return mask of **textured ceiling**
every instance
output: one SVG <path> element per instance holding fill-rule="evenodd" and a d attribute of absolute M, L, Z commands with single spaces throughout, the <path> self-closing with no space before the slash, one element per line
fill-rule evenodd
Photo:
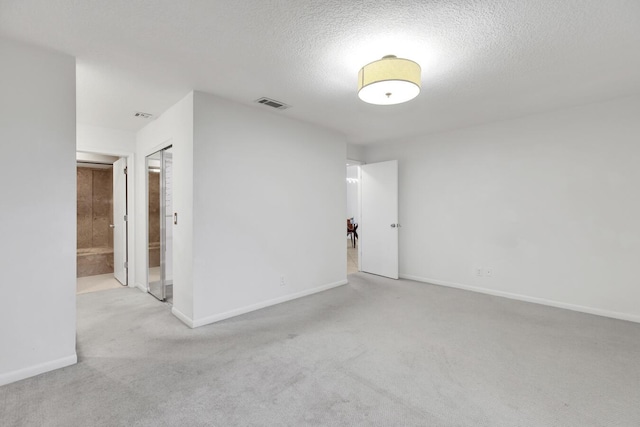
<path fill-rule="evenodd" d="M 252 105 L 256 97 L 267 96 L 294 106 L 289 110 L 272 112 L 339 130 L 355 143 L 370 143 L 422 133 L 436 132 L 631 94 L 640 93 L 640 1 L 636 0 L 386 0 L 184 0 L 0 0 L 0 35 L 41 45 L 77 56 L 78 122 L 136 131 L 149 122 L 133 118 L 134 110 L 160 114 L 191 90 L 201 90 Z M 358 68 L 389 53 L 409 58 L 422 64 L 422 95 L 407 104 L 381 107 L 364 104 L 356 96 Z"/>

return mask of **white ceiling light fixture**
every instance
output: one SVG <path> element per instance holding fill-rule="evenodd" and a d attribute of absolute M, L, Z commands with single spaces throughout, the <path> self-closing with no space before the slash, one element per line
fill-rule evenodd
<path fill-rule="evenodd" d="M 358 79 L 358 95 L 361 100 L 370 104 L 383 105 L 390 105 L 403 103 L 412 100 L 420 93 L 421 83 L 421 69 L 420 65 L 413 61 L 406 59 L 398 58 L 394 55 L 387 55 L 381 59 L 368 64 L 360 69 Z"/>

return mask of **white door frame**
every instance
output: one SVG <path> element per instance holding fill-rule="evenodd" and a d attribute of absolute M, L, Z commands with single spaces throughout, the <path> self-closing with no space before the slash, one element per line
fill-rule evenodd
<path fill-rule="evenodd" d="M 76 152 L 106 155 L 117 157 L 123 157 L 127 159 L 127 213 L 128 217 L 127 226 L 127 260 L 128 264 L 127 273 L 127 282 L 129 287 L 135 287 L 135 224 L 133 212 L 135 212 L 135 188 L 134 184 L 135 180 L 135 153 L 130 151 L 120 150 L 115 150 L 111 148 L 80 148 L 76 147 Z"/>
<path fill-rule="evenodd" d="M 361 219 L 362 215 L 362 199 L 361 194 L 362 196 L 361 185 L 361 166 L 367 163 L 362 161 L 347 158 L 346 163 L 350 166 L 355 165 L 353 166 L 358 166 L 358 175 L 357 177 L 358 181 L 357 185 L 358 191 L 358 199 L 357 203 L 359 216 Z M 358 272 L 362 271 L 361 264 L 362 256 L 360 243 L 358 241 L 357 245 L 358 259 Z"/>

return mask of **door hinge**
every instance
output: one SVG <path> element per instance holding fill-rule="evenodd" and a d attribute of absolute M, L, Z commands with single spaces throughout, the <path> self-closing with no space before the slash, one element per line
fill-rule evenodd
<path fill-rule="evenodd" d="M 124 268 L 127 269 L 128 269 L 128 261 L 125 261 L 124 264 Z"/>
<path fill-rule="evenodd" d="M 128 220 L 128 215 L 124 215 L 124 221 L 127 222 Z"/>
<path fill-rule="evenodd" d="M 125 175 L 128 174 L 128 167 L 126 166 L 125 165 L 124 172 Z"/>

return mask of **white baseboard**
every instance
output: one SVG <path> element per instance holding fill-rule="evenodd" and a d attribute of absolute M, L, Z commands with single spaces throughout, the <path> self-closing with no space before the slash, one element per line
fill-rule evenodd
<path fill-rule="evenodd" d="M 400 274 L 400 278 L 436 285 L 471 291 L 496 296 L 522 301 L 575 311 L 606 317 L 640 323 L 640 316 L 632 314 L 612 311 L 589 307 L 572 304 L 541 298 L 512 293 L 456 283 L 410 275 Z"/>
<path fill-rule="evenodd" d="M 74 351 L 73 355 L 67 356 L 62 358 L 47 362 L 25 368 L 2 374 L 0 374 L 0 386 L 15 382 L 24 379 L 57 369 L 72 365 L 77 363 L 77 356 Z"/>
<path fill-rule="evenodd" d="M 187 319 L 186 315 L 184 320 L 177 315 L 175 315 L 188 325 L 193 328 L 202 326 L 213 323 L 250 312 L 285 302 L 317 293 L 347 284 L 349 282 L 345 279 L 340 281 L 324 285 L 296 293 L 268 300 L 237 309 L 232 310 L 218 314 L 213 315 L 194 320 L 192 320 L 190 325 L 186 320 Z"/>
<path fill-rule="evenodd" d="M 145 293 L 149 292 L 148 291 L 146 287 L 147 286 L 136 282 L 134 287 L 139 289 L 140 290 Z"/>
<path fill-rule="evenodd" d="M 173 306 L 171 310 L 171 313 L 184 323 L 191 328 L 195 328 L 194 324 L 193 319 L 187 316 L 183 313 L 175 308 L 175 306 Z"/>

